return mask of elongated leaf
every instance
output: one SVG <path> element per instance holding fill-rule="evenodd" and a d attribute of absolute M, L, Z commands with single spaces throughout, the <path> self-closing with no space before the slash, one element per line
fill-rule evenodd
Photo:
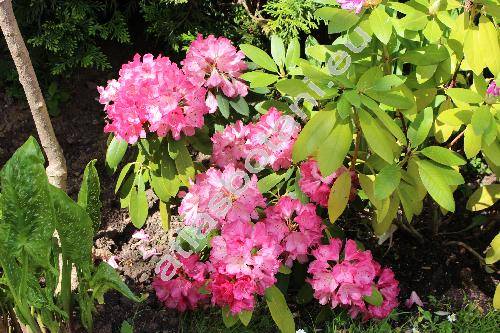
<path fill-rule="evenodd" d="M 295 323 L 291 312 L 282 293 L 282 292 L 274 285 L 265 290 L 265 298 L 272 317 L 278 327 L 282 333 L 295 333 Z"/>
<path fill-rule="evenodd" d="M 317 10 L 314 15 L 329 22 L 328 29 L 328 33 L 331 34 L 341 32 L 347 30 L 356 24 L 360 17 L 349 11 L 337 8 L 328 7 L 324 7 Z"/>
<path fill-rule="evenodd" d="M 378 119 L 380 120 L 393 136 L 397 138 L 402 145 L 406 145 L 407 143 L 406 137 L 401 129 L 389 115 L 379 107 L 377 103 L 366 96 L 361 96 L 362 103 L 367 106 L 371 110 L 372 110 Z"/>
<path fill-rule="evenodd" d="M 401 61 L 411 63 L 415 65 L 422 66 L 437 64 L 449 58 L 449 53 L 445 46 L 432 44 L 427 46 L 417 49 L 409 51 L 400 57 Z"/>
<path fill-rule="evenodd" d="M 494 165 L 499 166 L 500 166 L 500 143 L 497 141 L 495 141 L 491 144 L 486 146 L 486 144 L 482 149 L 484 154 Z"/>
<path fill-rule="evenodd" d="M 130 200 L 129 212 L 131 220 L 134 226 L 139 229 L 143 226 L 146 221 L 148 214 L 148 203 L 146 193 L 143 186 L 139 186 L 137 187 L 133 187 L 131 191 Z"/>
<path fill-rule="evenodd" d="M 244 326 L 248 326 L 250 322 L 252 317 L 253 311 L 244 310 L 238 314 L 238 316 L 241 322 L 242 322 Z"/>
<path fill-rule="evenodd" d="M 240 78 L 250 82 L 250 88 L 266 87 L 274 83 L 278 80 L 279 76 L 272 74 L 266 73 L 259 71 L 254 71 L 250 72 L 247 72 L 240 76 Z"/>
<path fill-rule="evenodd" d="M 300 57 L 300 44 L 297 38 L 293 38 L 290 42 L 287 49 L 285 61 L 285 65 L 287 70 L 289 71 L 295 67 L 296 67 L 297 62 Z"/>
<path fill-rule="evenodd" d="M 446 90 L 446 94 L 452 98 L 455 103 L 459 102 L 470 103 L 480 103 L 483 101 L 483 97 L 482 97 L 475 92 L 469 89 L 457 88 L 450 88 Z"/>
<path fill-rule="evenodd" d="M 336 180 L 332 187 L 329 197 L 328 202 L 328 212 L 330 223 L 334 223 L 338 218 L 344 211 L 347 205 L 350 196 L 351 188 L 351 179 L 350 172 L 343 172 Z"/>
<path fill-rule="evenodd" d="M 101 222 L 101 212 L 102 204 L 100 198 L 100 193 L 101 193 L 99 177 L 97 170 L 95 167 L 96 160 L 92 160 L 92 161 L 88 163 L 84 171 L 84 174 L 80 190 L 78 196 L 78 203 L 81 207 L 85 209 L 92 221 L 94 233 L 98 232 Z"/>
<path fill-rule="evenodd" d="M 181 181 L 185 186 L 189 186 L 189 180 L 194 178 L 195 174 L 195 170 L 191 156 L 185 144 L 185 140 L 180 140 L 178 141 L 172 141 L 171 143 L 176 146 L 176 150 L 178 151 L 178 155 L 175 159 L 175 165 L 177 170 L 178 176 Z"/>
<path fill-rule="evenodd" d="M 246 56 L 259 66 L 272 72 L 278 73 L 278 69 L 275 63 L 271 57 L 264 51 L 252 45 L 246 44 L 241 44 L 240 48 Z"/>
<path fill-rule="evenodd" d="M 383 44 L 387 44 L 389 42 L 392 32 L 392 25 L 390 16 L 385 12 L 385 6 L 378 5 L 372 12 L 369 17 L 370 26 L 372 30 L 375 35 Z"/>
<path fill-rule="evenodd" d="M 126 141 L 116 138 L 118 137 L 113 137 L 113 138 L 107 150 L 106 155 L 106 164 L 114 173 L 124 156 L 126 152 L 128 145 Z"/>
<path fill-rule="evenodd" d="M 459 165 L 463 165 L 467 162 L 460 155 L 453 151 L 449 149 L 443 147 L 437 146 L 430 146 L 421 150 L 421 153 L 427 157 L 439 163 L 450 166 Z"/>
<path fill-rule="evenodd" d="M 337 123 L 330 134 L 325 140 L 323 146 L 318 150 L 317 159 L 321 173 L 325 177 L 330 175 L 341 166 L 350 148 L 353 138 L 352 126 L 350 120 L 348 121 L 342 121 Z"/>
<path fill-rule="evenodd" d="M 500 282 L 496 287 L 493 299 L 493 307 L 498 310 L 499 308 L 500 310 Z"/>
<path fill-rule="evenodd" d="M 100 304 L 104 303 L 103 297 L 106 292 L 111 289 L 115 290 L 119 292 L 124 296 L 133 301 L 137 302 L 141 302 L 143 299 L 136 296 L 128 287 L 122 280 L 116 271 L 110 265 L 105 262 L 101 262 L 92 278 L 90 282 L 90 288 L 92 291 L 92 295 L 94 299 L 97 299 Z"/>
<path fill-rule="evenodd" d="M 276 35 L 272 35 L 271 38 L 271 54 L 274 61 L 278 66 L 278 67 L 282 68 L 284 67 L 285 59 L 285 47 L 282 38 Z"/>
<path fill-rule="evenodd" d="M 474 157 L 478 154 L 481 149 L 482 143 L 482 139 L 480 134 L 476 133 L 471 124 L 469 124 L 468 126 L 467 124 L 464 134 L 464 149 L 466 156 L 470 159 Z"/>
<path fill-rule="evenodd" d="M 433 111 L 431 107 L 426 108 L 418 114 L 414 122 L 409 126 L 407 134 L 409 139 L 411 143 L 411 147 L 415 148 L 422 144 L 427 137 L 432 127 L 433 121 Z"/>
<path fill-rule="evenodd" d="M 133 165 L 132 163 L 127 163 L 122 169 L 120 172 L 115 188 L 115 192 L 116 194 L 121 187 L 125 178 Z"/>
<path fill-rule="evenodd" d="M 449 185 L 445 182 L 444 176 L 439 169 L 429 162 L 424 161 L 420 160 L 421 161 L 417 161 L 419 173 L 421 179 L 423 184 L 432 198 L 442 207 L 447 210 L 453 212 L 455 211 L 455 203 L 452 192 Z"/>
<path fill-rule="evenodd" d="M 375 178 L 374 187 L 374 194 L 376 199 L 382 200 L 390 196 L 398 186 L 400 182 L 401 178 L 401 168 L 396 164 L 385 166 Z"/>
<path fill-rule="evenodd" d="M 363 299 L 368 303 L 375 306 L 379 306 L 382 305 L 383 301 L 383 299 L 382 295 L 376 287 L 372 286 L 372 294 L 369 296 L 364 296 Z"/>
<path fill-rule="evenodd" d="M 490 244 L 490 247 L 486 253 L 485 262 L 487 265 L 491 265 L 495 263 L 500 260 L 500 233 L 494 237 Z"/>
<path fill-rule="evenodd" d="M 230 100 L 230 104 L 236 111 L 238 113 L 244 116 L 248 116 L 249 114 L 249 107 L 247 103 L 244 98 L 240 96 L 235 100 Z"/>
<path fill-rule="evenodd" d="M 171 207 L 167 206 L 171 204 L 160 201 L 159 205 L 160 215 L 162 227 L 164 231 L 168 231 L 170 228 L 170 208 Z"/>
<path fill-rule="evenodd" d="M 363 134 L 371 150 L 382 158 L 387 162 L 392 164 L 394 157 L 393 153 L 390 147 L 392 143 L 388 142 L 387 136 L 383 134 L 383 129 L 379 127 L 377 123 L 369 114 L 369 113 L 361 109 L 358 113 L 361 126 Z"/>
<path fill-rule="evenodd" d="M 332 111 L 321 111 L 309 120 L 300 133 L 294 145 L 292 154 L 293 160 L 296 163 L 305 159 L 309 156 L 313 155 L 318 148 L 322 145 L 332 130 L 335 124 L 335 113 Z"/>
<path fill-rule="evenodd" d="M 276 173 L 272 173 L 260 179 L 259 178 L 257 185 L 260 192 L 264 194 L 268 192 L 268 191 L 272 189 L 281 182 L 290 178 L 290 177 L 293 172 L 293 168 L 290 168 L 287 172 L 280 174 Z"/>
<path fill-rule="evenodd" d="M 230 114 L 229 107 L 229 101 L 226 97 L 221 94 L 217 94 L 216 97 L 219 109 L 224 118 L 229 118 L 229 112 Z M 170 156 L 174 159 L 176 158 L 174 156 Z"/>
<path fill-rule="evenodd" d="M 394 194 L 386 199 L 382 200 L 382 207 L 376 211 L 376 219 L 372 219 L 372 226 L 376 235 L 380 236 L 386 233 L 390 228 L 394 219 L 395 219 L 397 214 L 400 202 L 399 201 L 399 197 Z"/>
<path fill-rule="evenodd" d="M 500 184 L 492 184 L 488 185 L 485 185 L 478 188 L 469 198 L 466 206 L 468 210 L 474 211 L 478 211 L 483 210 L 492 206 L 500 199 Z"/>

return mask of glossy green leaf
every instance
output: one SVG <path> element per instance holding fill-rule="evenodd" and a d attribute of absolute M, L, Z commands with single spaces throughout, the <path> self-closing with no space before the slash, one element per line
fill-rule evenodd
<path fill-rule="evenodd" d="M 475 92 L 469 89 L 457 88 L 450 88 L 446 90 L 446 94 L 452 98 L 455 103 L 459 102 L 472 103 L 480 103 L 483 101 L 483 97 L 482 97 Z"/>
<path fill-rule="evenodd" d="M 113 137 L 108 147 L 106 154 L 106 164 L 114 173 L 122 160 L 126 152 L 128 145 L 126 141 L 116 138 L 118 137 Z"/>
<path fill-rule="evenodd" d="M 422 32 L 423 34 L 430 43 L 437 43 L 440 39 L 443 33 L 443 32 L 437 21 L 433 19 L 432 21 L 431 19 Z"/>
<path fill-rule="evenodd" d="M 252 317 L 253 311 L 243 310 L 238 315 L 238 316 L 240 320 L 243 324 L 244 326 L 248 326 L 250 322 Z"/>
<path fill-rule="evenodd" d="M 220 111 L 224 118 L 228 119 L 229 117 L 229 101 L 226 97 L 221 94 L 216 94 L 217 104 L 218 102 L 218 107 Z M 172 158 L 173 158 L 175 159 L 176 158 L 172 156 Z"/>
<path fill-rule="evenodd" d="M 494 205 L 500 198 L 500 184 L 492 184 L 488 185 L 484 185 L 479 187 L 469 198 L 466 206 L 468 210 L 475 211 L 480 211 L 490 207 Z"/>
<path fill-rule="evenodd" d="M 378 289 L 374 286 L 372 286 L 372 294 L 369 296 L 365 296 L 364 295 L 363 300 L 370 304 L 374 306 L 381 306 L 383 302 L 383 298 L 382 295 Z"/>
<path fill-rule="evenodd" d="M 450 166 L 461 165 L 466 164 L 466 160 L 462 158 L 459 154 L 449 149 L 443 147 L 437 146 L 430 146 L 421 150 L 422 154 L 438 163 Z"/>
<path fill-rule="evenodd" d="M 351 176 L 349 172 L 343 172 L 336 180 L 333 185 L 330 192 L 328 202 L 328 212 L 330 223 L 334 223 L 340 216 L 344 211 L 347 206 L 349 200 L 351 189 Z"/>
<path fill-rule="evenodd" d="M 470 159 L 474 157 L 478 154 L 481 149 L 482 143 L 482 139 L 480 134 L 476 133 L 471 124 L 469 124 L 468 126 L 467 124 L 464 134 L 464 150 L 467 158 Z"/>
<path fill-rule="evenodd" d="M 346 31 L 357 23 L 360 17 L 352 12 L 345 10 L 337 8 L 328 7 L 324 7 L 317 10 L 314 14 L 315 16 L 327 21 L 329 21 L 328 29 L 328 33 L 331 34 Z"/>
<path fill-rule="evenodd" d="M 400 58 L 401 61 L 411 63 L 415 65 L 422 66 L 437 64 L 449 58 L 449 53 L 445 46 L 432 44 L 427 46 L 409 51 L 402 55 Z"/>
<path fill-rule="evenodd" d="M 392 25 L 390 16 L 385 12 L 385 6 L 378 5 L 371 13 L 369 19 L 370 26 L 373 32 L 378 39 L 384 44 L 388 44 L 392 33 Z"/>
<path fill-rule="evenodd" d="M 383 168 L 375 178 L 374 187 L 374 195 L 377 200 L 382 200 L 390 196 L 395 190 L 398 186 L 400 182 L 401 178 L 401 168 L 398 164 L 393 164 L 387 166 Z"/>
<path fill-rule="evenodd" d="M 285 46 L 282 38 L 276 35 L 272 35 L 271 38 L 271 54 L 274 61 L 278 66 L 278 67 L 283 68 L 284 66 L 286 54 L 285 53 Z"/>
<path fill-rule="evenodd" d="M 452 192 L 449 185 L 445 182 L 444 175 L 439 171 L 441 170 L 431 163 L 426 161 L 421 160 L 417 162 L 419 174 L 422 182 L 426 189 L 430 195 L 440 206 L 449 211 L 454 212 L 455 210 L 455 203 Z"/>
<path fill-rule="evenodd" d="M 419 112 L 415 120 L 411 124 L 408 129 L 407 136 L 411 143 L 411 147 L 415 148 L 424 142 L 428 135 L 432 127 L 433 121 L 433 109 L 429 107 Z"/>
<path fill-rule="evenodd" d="M 265 299 L 269 309 L 272 317 L 274 321 L 282 333 L 295 333 L 295 323 L 291 312 L 287 304 L 284 296 L 280 290 L 274 285 L 265 290 Z"/>
<path fill-rule="evenodd" d="M 309 156 L 313 155 L 316 151 L 323 143 L 331 132 L 335 124 L 335 113 L 332 111 L 321 111 L 309 120 L 300 133 L 294 145 L 292 153 L 293 161 L 297 163 L 305 159 Z"/>
<path fill-rule="evenodd" d="M 379 107 L 377 103 L 368 97 L 364 96 L 361 96 L 361 100 L 363 104 L 373 111 L 376 117 L 380 120 L 393 136 L 399 140 L 400 144 L 404 145 L 408 144 L 406 138 L 403 132 L 399 126 L 388 114 Z"/>
<path fill-rule="evenodd" d="M 275 63 L 271 57 L 264 51 L 252 45 L 246 44 L 241 44 L 240 48 L 246 56 L 259 66 L 272 72 L 278 73 L 278 69 Z"/>
<path fill-rule="evenodd" d="M 266 87 L 276 82 L 279 78 L 279 76 L 277 75 L 266 73 L 259 71 L 254 71 L 250 72 L 247 72 L 240 76 L 240 78 L 249 82 L 250 82 L 250 88 Z"/>
<path fill-rule="evenodd" d="M 236 112 L 244 116 L 249 116 L 249 107 L 246 101 L 243 97 L 239 96 L 236 100 L 230 100 L 229 102 L 232 107 L 236 110 Z"/>
<path fill-rule="evenodd" d="M 239 320 L 238 316 L 232 314 L 227 306 L 222 308 L 222 317 L 224 325 L 228 328 L 230 328 L 234 326 Z"/>
<path fill-rule="evenodd" d="M 388 141 L 387 136 L 381 131 L 385 130 L 381 128 L 378 124 L 369 114 L 369 113 L 363 110 L 359 110 L 358 114 L 363 135 L 365 138 L 371 150 L 382 158 L 388 163 L 392 163 L 394 159 L 393 153 L 390 147 L 392 145 Z"/>
<path fill-rule="evenodd" d="M 298 39 L 296 38 L 292 38 L 289 43 L 286 54 L 285 63 L 286 69 L 289 71 L 294 68 L 297 64 L 297 62 L 300 57 L 300 44 Z"/>
<path fill-rule="evenodd" d="M 141 302 L 143 299 L 136 296 L 128 287 L 122 280 L 116 270 L 109 265 L 105 262 L 101 262 L 92 278 L 90 282 L 90 288 L 92 291 L 93 298 L 97 299 L 101 305 L 104 303 L 103 297 L 106 292 L 111 289 L 115 290 L 119 292 L 124 296 L 129 299 L 136 302 Z"/>
<path fill-rule="evenodd" d="M 133 187 L 131 191 L 130 200 L 129 212 L 131 220 L 134 226 L 139 229 L 143 226 L 146 221 L 148 214 L 148 203 L 146 193 L 142 185 L 137 187 Z"/>
<path fill-rule="evenodd" d="M 330 134 L 326 139 L 321 147 L 318 151 L 317 158 L 318 163 L 321 174 L 326 177 L 330 175 L 342 165 L 345 158 L 350 149 L 353 138 L 352 126 L 350 120 L 346 121 L 341 121 L 337 123 Z"/>
<path fill-rule="evenodd" d="M 175 160 L 175 165 L 177 170 L 178 176 L 181 181 L 185 186 L 189 186 L 189 180 L 194 178 L 195 174 L 194 164 L 193 163 L 192 158 L 183 140 L 176 141 L 176 143 L 179 154 Z"/>

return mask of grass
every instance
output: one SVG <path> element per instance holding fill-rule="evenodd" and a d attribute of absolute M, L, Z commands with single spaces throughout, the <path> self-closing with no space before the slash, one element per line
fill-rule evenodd
<path fill-rule="evenodd" d="M 491 311 L 484 314 L 473 304 L 469 304 L 457 312 L 438 311 L 434 312 L 423 309 L 412 312 L 393 312 L 389 318 L 381 321 L 370 321 L 362 324 L 359 320 L 353 320 L 343 311 L 322 311 L 313 318 L 310 314 L 301 313 L 296 319 L 297 329 L 302 329 L 307 333 L 319 332 L 324 333 L 443 333 L 495 333 L 500 331 L 500 311 Z M 230 328 L 226 328 L 222 321 L 220 312 L 213 309 L 183 314 L 179 332 L 187 333 L 279 333 L 265 306 L 258 306 L 255 311 L 249 326 L 245 327 L 240 323 Z M 448 306 L 442 306 L 443 309 L 448 309 Z"/>

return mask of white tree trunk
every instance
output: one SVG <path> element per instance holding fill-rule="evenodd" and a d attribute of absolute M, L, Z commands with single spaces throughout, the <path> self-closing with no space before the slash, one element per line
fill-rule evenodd
<path fill-rule="evenodd" d="M 66 191 L 67 174 L 66 161 L 61 148 L 55 135 L 43 96 L 25 44 L 19 29 L 13 10 L 11 0 L 0 0 L 0 26 L 13 59 L 33 117 L 40 141 L 48 160 L 47 174 L 50 183 Z"/>

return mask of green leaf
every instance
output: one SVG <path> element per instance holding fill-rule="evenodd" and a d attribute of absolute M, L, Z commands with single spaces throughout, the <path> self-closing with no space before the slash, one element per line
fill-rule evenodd
<path fill-rule="evenodd" d="M 290 168 L 287 172 L 280 174 L 276 173 L 272 173 L 258 180 L 257 185 L 260 192 L 264 194 L 268 192 L 281 182 L 284 180 L 286 181 L 291 175 L 293 171 L 293 168 Z"/>
<path fill-rule="evenodd" d="M 325 177 L 330 175 L 341 166 L 350 148 L 353 139 L 353 135 L 351 121 L 342 121 L 337 123 L 330 134 L 323 143 L 322 147 L 318 150 L 317 159 L 321 173 Z"/>
<path fill-rule="evenodd" d="M 440 206 L 447 210 L 451 212 L 455 212 L 455 203 L 452 192 L 449 186 L 444 179 L 444 175 L 440 171 L 435 165 L 427 161 L 421 160 L 417 161 L 419 174 L 423 184 L 430 195 Z"/>
<path fill-rule="evenodd" d="M 92 266 L 92 248 L 94 232 L 93 223 L 86 211 L 67 196 L 65 192 L 55 187 L 51 187 L 50 196 L 54 207 L 56 226 L 60 239 L 63 256 L 77 266 L 78 270 L 89 274 Z"/>
<path fill-rule="evenodd" d="M 216 97 L 219 109 L 224 118 L 228 119 L 229 117 L 229 101 L 226 97 L 221 94 L 216 94 Z M 172 156 L 171 156 L 174 160 L 176 158 Z"/>
<path fill-rule="evenodd" d="M 398 76 L 393 74 L 389 75 L 387 75 L 380 78 L 376 80 L 374 84 L 371 88 L 372 91 L 386 92 L 391 90 L 402 85 L 405 81 Z"/>
<path fill-rule="evenodd" d="M 415 148 L 422 144 L 427 137 L 432 127 L 433 121 L 433 111 L 431 107 L 429 107 L 420 112 L 419 112 L 417 116 L 408 129 L 407 136 L 411 143 L 411 147 Z"/>
<path fill-rule="evenodd" d="M 417 66 L 416 69 L 416 76 L 417 82 L 418 84 L 422 84 L 428 81 L 433 77 L 435 72 L 438 67 L 438 65 L 429 65 L 425 66 Z"/>
<path fill-rule="evenodd" d="M 90 282 L 90 288 L 92 291 L 92 295 L 94 299 L 97 299 L 100 304 L 104 303 L 103 297 L 106 292 L 111 289 L 115 290 L 119 292 L 124 296 L 129 299 L 135 302 L 142 302 L 143 299 L 136 296 L 128 287 L 122 280 L 116 271 L 110 265 L 105 262 L 101 262 L 92 278 Z"/>
<path fill-rule="evenodd" d="M 293 38 L 290 42 L 287 49 L 285 61 L 285 65 L 288 71 L 289 71 L 295 67 L 296 67 L 298 59 L 300 58 L 300 44 L 298 39 L 297 38 Z"/>
<path fill-rule="evenodd" d="M 359 110 L 358 114 L 363 134 L 371 150 L 382 158 L 387 162 L 392 164 L 394 159 L 393 153 L 391 149 L 391 144 L 388 140 L 386 135 L 382 132 L 383 130 L 373 118 L 369 114 L 369 113 L 363 110 Z"/>
<path fill-rule="evenodd" d="M 346 31 L 357 23 L 360 17 L 352 12 L 345 10 L 337 8 L 328 7 L 324 7 L 317 10 L 314 14 L 315 16 L 327 21 L 329 21 L 328 29 L 328 33 L 331 34 Z"/>
<path fill-rule="evenodd" d="M 374 194 L 376 199 L 382 200 L 390 196 L 398 186 L 400 182 L 401 178 L 401 169 L 399 165 L 393 164 L 394 165 L 389 165 L 383 168 L 377 176 L 376 176 L 374 184 Z"/>
<path fill-rule="evenodd" d="M 344 211 L 347 206 L 349 200 L 351 189 L 351 177 L 350 172 L 343 172 L 336 180 L 333 185 L 330 192 L 328 202 L 328 212 L 330 223 L 334 223 L 340 216 Z"/>
<path fill-rule="evenodd" d="M 455 126 L 459 126 L 470 123 L 472 116 L 473 111 L 461 108 L 453 108 L 442 111 L 436 119 L 448 125 Z"/>
<path fill-rule="evenodd" d="M 123 321 L 121 326 L 120 329 L 120 333 L 133 333 L 133 326 L 127 321 Z"/>
<path fill-rule="evenodd" d="M 471 122 L 473 128 L 475 132 L 479 135 L 484 134 L 489 128 L 494 121 L 493 117 L 488 106 L 481 106 L 475 110 L 472 115 Z M 496 138 L 496 132 L 495 135 Z"/>
<path fill-rule="evenodd" d="M 466 160 L 462 158 L 459 154 L 449 149 L 443 147 L 437 146 L 430 146 L 421 150 L 422 154 L 438 163 L 450 166 L 461 165 L 466 164 Z"/>
<path fill-rule="evenodd" d="M 120 172 L 115 188 L 115 193 L 119 192 L 118 191 L 121 187 L 125 178 L 130 170 L 130 168 L 135 164 L 131 163 L 127 163 L 122 169 Z"/>
<path fill-rule="evenodd" d="M 388 106 L 389 106 L 401 109 L 408 109 L 414 106 L 414 102 L 411 100 L 400 91 L 391 91 L 387 92 L 370 90 L 365 93 L 370 97 Z"/>
<path fill-rule="evenodd" d="M 128 146 L 127 142 L 116 137 L 114 137 L 108 147 L 106 155 L 106 164 L 114 173 L 124 156 Z"/>
<path fill-rule="evenodd" d="M 490 247 L 486 253 L 485 262 L 487 265 L 491 265 L 495 263 L 500 260 L 500 233 L 494 237 L 490 244 Z M 496 308 L 499 308 L 500 306 L 496 306 Z"/>
<path fill-rule="evenodd" d="M 384 44 L 388 44 L 392 33 L 392 27 L 391 18 L 385 11 L 385 7 L 379 4 L 372 12 L 369 17 L 370 26 L 373 32 L 378 39 Z"/>
<path fill-rule="evenodd" d="M 400 22 L 401 26 L 405 28 L 406 30 L 417 31 L 424 29 L 428 23 L 427 15 L 417 11 L 413 11 L 400 20 Z"/>
<path fill-rule="evenodd" d="M 280 290 L 274 285 L 265 290 L 265 298 L 272 317 L 278 327 L 282 333 L 295 333 L 295 325 L 294 321 L 293 316 L 287 304 L 284 296 Z"/>
<path fill-rule="evenodd" d="M 335 124 L 335 113 L 332 111 L 320 111 L 308 121 L 300 133 L 294 145 L 292 154 L 294 163 L 299 162 L 314 154 L 317 149 L 321 146 L 332 130 Z"/>
<path fill-rule="evenodd" d="M 388 114 L 379 107 L 377 103 L 366 96 L 362 95 L 361 98 L 362 103 L 374 112 L 375 116 L 380 120 L 393 136 L 399 140 L 400 144 L 404 145 L 408 144 L 406 138 L 403 132 L 399 126 Z"/>
<path fill-rule="evenodd" d="M 484 155 L 496 166 L 500 166 L 500 142 L 496 141 L 492 143 L 493 144 L 483 146 L 482 150 Z"/>
<path fill-rule="evenodd" d="M 379 67 L 375 66 L 370 68 L 363 73 L 359 79 L 356 85 L 357 90 L 361 92 L 362 92 L 370 88 L 379 80 L 383 77 L 383 73 L 381 69 Z"/>
<path fill-rule="evenodd" d="M 467 158 L 470 159 L 474 157 L 478 154 L 481 149 L 482 143 L 482 139 L 480 134 L 476 133 L 471 124 L 468 124 L 464 132 L 464 151 L 466 155 Z"/>
<path fill-rule="evenodd" d="M 236 100 L 230 100 L 229 102 L 232 107 L 236 110 L 236 112 L 244 116 L 248 116 L 249 114 L 249 107 L 246 101 L 243 97 L 239 96 Z"/>
<path fill-rule="evenodd" d="M 288 275 L 292 273 L 292 269 L 287 266 L 283 264 L 281 264 L 279 268 L 279 272 L 283 274 Z"/>
<path fill-rule="evenodd" d="M 449 58 L 450 56 L 445 46 L 432 44 L 427 46 L 409 51 L 402 55 L 399 59 L 403 62 L 411 63 L 418 66 L 423 66 L 437 64 Z"/>
<path fill-rule="evenodd" d="M 133 187 L 131 191 L 130 200 L 129 212 L 131 220 L 134 226 L 139 229 L 143 226 L 146 221 L 148 214 L 148 203 L 146 193 L 143 186 L 139 186 L 137 187 Z"/>
<path fill-rule="evenodd" d="M 481 54 L 481 58 L 484 67 L 488 67 L 492 73 L 500 73 L 500 47 L 498 39 L 498 25 L 494 24 L 488 17 L 482 15 L 479 17 L 478 32 L 479 42 L 477 46 L 477 51 Z"/>
<path fill-rule="evenodd" d="M 101 222 L 101 212 L 102 204 L 100 198 L 100 193 L 101 193 L 99 177 L 97 170 L 95 167 L 96 160 L 92 160 L 92 161 L 88 163 L 84 171 L 84 174 L 80 190 L 78 196 L 78 204 L 85 209 L 92 221 L 94 233 L 98 232 Z"/>
<path fill-rule="evenodd" d="M 468 210 L 473 211 L 480 211 L 490 207 L 494 205 L 500 198 L 500 184 L 491 184 L 489 185 L 485 185 L 478 188 L 469 198 L 466 206 Z"/>
<path fill-rule="evenodd" d="M 285 79 L 278 81 L 275 85 L 275 87 L 281 94 L 286 95 L 293 97 L 297 97 L 298 95 L 306 93 L 310 93 L 310 91 L 306 84 L 306 83 L 301 80 L 297 79 Z M 310 95 L 313 97 L 315 96 Z"/>
<path fill-rule="evenodd" d="M 189 180 L 194 178 L 195 172 L 194 165 L 190 154 L 185 144 L 184 140 L 170 142 L 175 145 L 178 152 L 178 154 L 175 160 L 175 165 L 177 170 L 178 176 L 181 181 L 185 186 L 189 186 Z"/>
<path fill-rule="evenodd" d="M 370 304 L 374 306 L 381 306 L 383 302 L 383 299 L 382 295 L 379 291 L 375 286 L 372 286 L 372 294 L 369 296 L 365 296 L 364 295 L 363 300 Z"/>
<path fill-rule="evenodd" d="M 271 38 L 271 54 L 274 61 L 278 66 L 278 67 L 283 68 L 285 61 L 285 47 L 282 38 L 276 35 L 272 35 Z"/>
<path fill-rule="evenodd" d="M 160 201 L 159 204 L 160 216 L 161 220 L 161 224 L 164 231 L 168 231 L 170 228 L 170 207 L 166 206 L 169 205 L 170 205 L 170 203 L 166 203 L 162 201 Z"/>
<path fill-rule="evenodd" d="M 259 66 L 272 72 L 279 73 L 278 69 L 275 63 L 271 57 L 264 51 L 252 45 L 246 44 L 241 44 L 240 48 L 246 56 Z"/>
<path fill-rule="evenodd" d="M 253 72 L 248 72 L 241 75 L 240 78 L 250 82 L 250 88 L 266 87 L 276 82 L 279 78 L 279 76 L 272 74 L 266 73 L 259 71 L 251 71 Z"/>
<path fill-rule="evenodd" d="M 48 267 L 50 250 L 52 246 L 52 237 L 54 230 L 54 212 L 50 201 L 49 186 L 44 165 L 44 158 L 39 146 L 34 138 L 30 137 L 13 155 L 4 166 L 0 173 L 0 181 L 2 192 L 2 199 L 0 203 L 0 208 L 2 215 L 0 222 L 0 256 L 12 258 L 19 257 L 26 255 L 30 258 L 30 262 L 39 266 Z"/>
<path fill-rule="evenodd" d="M 222 313 L 221 313 L 224 325 L 228 328 L 232 327 L 233 326 L 237 323 L 239 319 L 237 315 L 233 315 L 230 311 L 228 307 L 226 306 L 221 309 Z"/>
<path fill-rule="evenodd" d="M 483 102 L 483 97 L 482 97 L 475 92 L 469 89 L 457 88 L 450 88 L 446 90 L 446 94 L 452 98 L 455 103 L 459 102 L 472 103 L 479 103 Z"/>
<path fill-rule="evenodd" d="M 300 304 L 306 304 L 312 301 L 314 297 L 314 291 L 309 283 L 304 283 L 297 293 L 297 303 Z"/>
<path fill-rule="evenodd" d="M 238 316 L 240 320 L 243 324 L 245 327 L 249 325 L 250 322 L 252 317 L 253 311 L 244 310 L 238 314 Z"/>
<path fill-rule="evenodd" d="M 427 39 L 430 43 L 437 43 L 440 39 L 443 33 L 439 25 L 436 20 L 430 20 L 428 24 L 426 26 L 422 33 Z"/>

